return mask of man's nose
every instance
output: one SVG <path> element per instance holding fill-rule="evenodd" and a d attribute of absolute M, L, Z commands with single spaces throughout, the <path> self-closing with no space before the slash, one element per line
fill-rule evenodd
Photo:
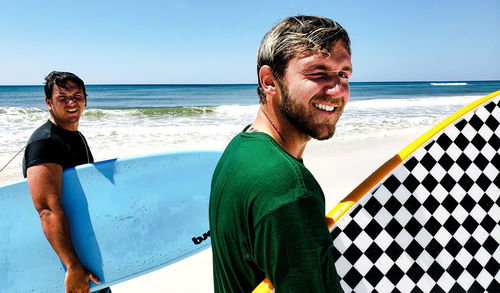
<path fill-rule="evenodd" d="M 332 78 L 332 79 L 328 85 L 325 90 L 325 94 L 331 96 L 338 98 L 342 97 L 346 103 L 349 97 L 349 87 L 348 83 L 341 80 L 340 78 L 336 77 L 337 78 Z"/>
<path fill-rule="evenodd" d="M 77 104 L 77 100 L 79 100 L 75 97 L 69 96 L 68 98 L 67 96 L 66 103 L 67 104 Z"/>

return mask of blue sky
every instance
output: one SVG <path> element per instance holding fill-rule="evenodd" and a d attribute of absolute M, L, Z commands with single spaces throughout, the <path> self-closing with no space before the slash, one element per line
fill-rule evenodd
<path fill-rule="evenodd" d="M 0 5 L 0 85 L 13 84 L 42 84 L 44 75 L 53 70 L 71 71 L 82 77 L 87 84 L 160 83 L 256 83 L 255 55 L 259 43 L 264 34 L 281 19 L 298 14 L 320 15 L 339 21 L 351 35 L 354 72 L 351 81 L 500 80 L 500 0 L 456 1 L 427 0 L 415 1 L 313 1 L 271 1 L 147 1 L 20 1 L 3 1 Z"/>

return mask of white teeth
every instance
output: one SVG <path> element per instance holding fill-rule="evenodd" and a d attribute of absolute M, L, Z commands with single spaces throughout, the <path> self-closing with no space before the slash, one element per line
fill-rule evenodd
<path fill-rule="evenodd" d="M 322 104 L 315 104 L 315 108 L 316 107 L 322 110 L 331 112 L 332 111 L 336 108 L 333 106 L 329 106 Z"/>

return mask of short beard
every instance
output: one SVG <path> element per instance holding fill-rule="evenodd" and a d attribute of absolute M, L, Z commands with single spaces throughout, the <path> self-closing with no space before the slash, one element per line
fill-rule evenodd
<path fill-rule="evenodd" d="M 326 140 L 333 137 L 336 127 L 336 122 L 332 125 L 318 124 L 314 124 L 314 118 L 310 112 L 308 112 L 305 106 L 294 101 L 290 96 L 288 88 L 283 81 L 278 81 L 280 88 L 281 99 L 279 106 L 281 112 L 292 125 L 306 136 L 319 140 Z M 317 99 L 319 101 L 327 101 L 332 99 L 327 97 L 326 97 Z M 343 105 L 343 100 L 341 100 L 339 104 Z M 321 131 L 326 129 L 326 131 Z"/>

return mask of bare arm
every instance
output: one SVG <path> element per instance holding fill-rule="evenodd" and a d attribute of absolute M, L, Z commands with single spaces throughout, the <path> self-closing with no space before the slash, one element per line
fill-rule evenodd
<path fill-rule="evenodd" d="M 83 267 L 76 253 L 72 244 L 67 219 L 61 204 L 62 176 L 62 166 L 52 163 L 46 163 L 27 168 L 27 179 L 33 202 L 35 207 L 39 214 L 43 231 L 47 239 L 67 269 L 65 283 L 67 292 L 89 292 L 89 279 L 96 283 L 100 283 L 98 279 Z"/>

